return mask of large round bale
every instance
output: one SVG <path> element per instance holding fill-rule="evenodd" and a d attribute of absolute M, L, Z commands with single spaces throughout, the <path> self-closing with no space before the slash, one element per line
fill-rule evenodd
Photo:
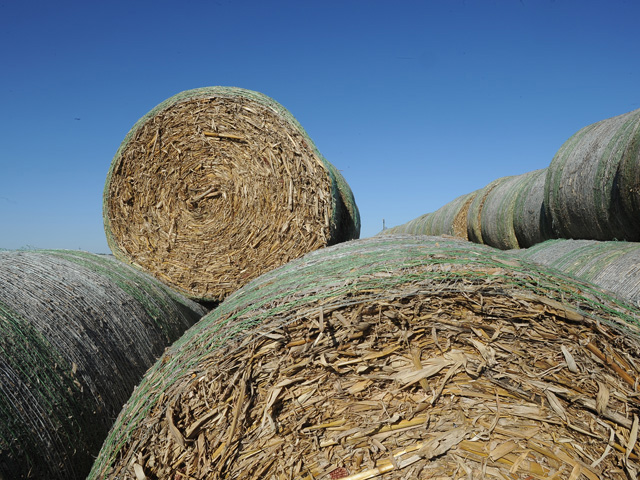
<path fill-rule="evenodd" d="M 173 292 L 156 280 L 110 257 L 72 251 L 2 251 L 0 255 L 0 479 L 84 479 L 113 422 L 146 370 L 160 357 L 164 349 L 207 312 L 204 308 Z"/>
<path fill-rule="evenodd" d="M 561 238 L 640 241 L 640 224 L 637 220 L 640 215 L 639 203 L 640 155 L 640 109 L 598 122 L 583 128 L 566 141 L 557 152 L 548 168 L 545 191 L 545 207 L 555 236 Z"/>
<path fill-rule="evenodd" d="M 551 226 L 546 215 L 544 205 L 544 196 L 547 168 L 533 171 L 522 175 L 522 183 L 519 187 L 519 191 L 516 197 L 513 216 L 513 227 L 519 248 L 526 248 L 545 241 L 552 238 Z"/>
<path fill-rule="evenodd" d="M 544 180 L 546 176 L 546 169 L 528 172 L 520 175 L 505 177 L 494 182 L 493 187 L 487 193 L 480 211 L 480 226 L 482 243 L 504 250 L 518 248 L 536 240 L 548 238 L 548 230 L 545 225 L 545 216 L 541 214 L 543 207 Z M 519 244 L 521 237 L 524 245 Z"/>
<path fill-rule="evenodd" d="M 385 230 L 383 234 L 401 234 L 405 233 L 417 235 L 430 235 L 435 236 L 448 235 L 464 239 L 468 239 L 467 232 L 467 213 L 472 202 L 477 192 L 461 195 L 437 210 L 433 212 L 425 214 L 410 221 L 404 224 Z"/>
<path fill-rule="evenodd" d="M 620 479 L 639 470 L 637 383 L 640 373 L 637 309 L 597 297 L 592 286 L 527 263 L 506 252 L 460 240 L 418 236 L 381 235 L 316 251 L 262 276 L 228 297 L 221 305 L 190 330 L 148 372 L 118 418 L 93 467 L 89 479 L 194 478 L 397 479 L 404 478 L 553 478 Z"/>
<path fill-rule="evenodd" d="M 565 273 L 590 282 L 617 295 L 621 298 L 640 306 L 640 243 L 631 242 L 558 239 L 545 242 L 519 252 L 522 257 L 530 261 L 555 268 Z"/>
<path fill-rule="evenodd" d="M 155 107 L 132 127 L 114 157 L 105 183 L 103 213 L 108 243 L 115 257 L 140 267 L 191 298 L 202 300 L 217 301 L 255 277 L 315 249 L 358 237 L 360 229 L 359 213 L 350 189 L 340 172 L 321 155 L 311 139 L 289 111 L 269 97 L 257 92 L 231 87 L 207 87 L 179 93 Z"/>
<path fill-rule="evenodd" d="M 477 190 L 476 194 L 468 208 L 467 217 L 467 237 L 469 241 L 481 244 L 485 243 L 483 239 L 482 216 L 483 209 L 488 197 L 492 190 L 511 177 L 503 177 L 493 181 L 481 189 Z"/>

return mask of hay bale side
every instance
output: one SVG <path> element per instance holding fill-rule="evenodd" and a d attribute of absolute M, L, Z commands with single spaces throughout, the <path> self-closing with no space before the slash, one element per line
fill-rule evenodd
<path fill-rule="evenodd" d="M 453 200 L 434 212 L 428 213 L 414 219 L 402 225 L 385 230 L 383 234 L 403 234 L 426 235 L 438 236 L 441 235 L 449 235 L 467 240 L 467 213 L 472 202 L 477 192 L 473 192 L 458 197 Z"/>
<path fill-rule="evenodd" d="M 638 146 L 640 139 L 640 109 L 598 122 L 583 128 L 566 141 L 557 152 L 548 168 L 545 191 L 545 206 L 547 216 L 551 222 L 554 236 L 561 238 L 604 240 L 622 240 L 635 241 L 640 240 L 640 226 L 637 221 L 640 211 L 636 207 L 638 184 L 637 167 L 639 163 Z"/>
<path fill-rule="evenodd" d="M 84 479 L 112 423 L 144 373 L 162 353 L 164 349 L 207 312 L 204 308 L 176 294 L 152 278 L 110 257 L 72 251 L 2 251 L 0 255 L 0 479 L 38 478 L 57 479 Z"/>
<path fill-rule="evenodd" d="M 148 373 L 124 409 L 98 457 L 89 478 L 281 478 L 314 479 L 487 478 L 561 478 L 618 479 L 640 468 L 636 432 L 637 383 L 640 373 L 639 310 L 600 295 L 594 286 L 546 270 L 491 247 L 443 238 L 383 235 L 319 250 L 256 279 L 232 295 L 183 336 Z"/>
<path fill-rule="evenodd" d="M 520 248 L 527 248 L 553 238 L 551 230 L 551 226 L 545 212 L 544 201 L 544 197 L 547 168 L 530 172 L 524 175 L 523 184 L 520 191 L 517 196 L 513 216 L 513 228 Z"/>
<path fill-rule="evenodd" d="M 558 239 L 545 242 L 521 251 L 520 255 L 527 260 L 557 269 L 565 273 L 590 282 L 636 305 L 640 305 L 640 243 L 630 242 Z"/>
<path fill-rule="evenodd" d="M 360 227 L 359 213 L 349 186 L 338 170 L 323 157 L 302 127 L 284 107 L 261 93 L 230 87 L 208 87 L 178 93 L 154 108 L 132 127 L 114 157 L 105 183 L 103 213 L 108 244 L 117 258 L 140 267 L 189 297 L 200 300 L 219 300 L 257 276 L 315 249 L 359 237 Z"/>
<path fill-rule="evenodd" d="M 515 203 L 522 189 L 523 182 L 526 178 L 526 174 L 515 176 L 505 177 L 495 182 L 495 186 L 488 192 L 486 196 L 480 212 L 480 223 L 482 243 L 504 250 L 519 247 L 514 228 L 514 221 Z"/>
<path fill-rule="evenodd" d="M 544 186 L 546 175 L 546 168 L 529 172 L 515 176 L 505 177 L 496 181 L 494 188 L 487 194 L 480 213 L 481 217 L 480 225 L 483 243 L 503 250 L 519 248 L 532 242 L 536 243 L 542 239 L 548 239 L 549 232 L 545 222 L 546 218 L 543 214 Z M 519 243 L 522 237 L 523 244 Z"/>
<path fill-rule="evenodd" d="M 491 191 L 503 182 L 510 177 L 503 177 L 493 181 L 483 188 L 478 190 L 474 198 L 469 207 L 467 215 L 467 236 L 468 240 L 475 243 L 484 244 L 484 240 L 482 236 L 482 213 L 486 201 Z"/>

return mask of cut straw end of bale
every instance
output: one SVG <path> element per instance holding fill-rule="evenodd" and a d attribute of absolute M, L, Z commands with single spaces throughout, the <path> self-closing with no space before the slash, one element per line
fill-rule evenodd
<path fill-rule="evenodd" d="M 108 243 L 115 256 L 141 268 L 190 297 L 199 300 L 219 300 L 257 276 L 313 250 L 359 237 L 360 227 L 359 213 L 349 186 L 338 170 L 323 157 L 301 126 L 285 108 L 270 98 L 257 92 L 231 87 L 209 87 L 183 92 L 163 102 L 138 121 L 126 137 L 113 159 L 104 190 L 104 220 Z"/>
<path fill-rule="evenodd" d="M 594 296 L 590 285 L 526 262 L 508 252 L 448 238 L 407 235 L 381 235 L 316 251 L 252 281 L 225 300 L 170 348 L 168 361 L 154 365 L 128 403 L 106 441 L 89 478 L 135 479 L 137 470 L 150 478 L 287 478 L 302 479 L 508 478 L 537 479 L 560 478 L 619 479 L 640 469 L 637 433 L 638 381 L 640 375 L 639 310 Z"/>
<path fill-rule="evenodd" d="M 163 350 L 207 312 L 203 307 L 175 293 L 153 278 L 111 257 L 73 251 L 0 251 L 0 478 L 8 480 L 33 478 L 69 480 L 86 478 L 92 463 L 117 415 L 146 370 L 161 356 Z"/>

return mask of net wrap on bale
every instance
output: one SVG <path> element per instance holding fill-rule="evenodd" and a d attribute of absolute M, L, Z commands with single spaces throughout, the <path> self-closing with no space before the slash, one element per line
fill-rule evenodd
<path fill-rule="evenodd" d="M 232 87 L 206 87 L 182 92 L 164 101 L 139 120 L 128 133 L 113 159 L 105 184 L 103 214 L 108 243 L 115 256 L 142 268 L 191 298 L 202 300 L 219 300 L 253 278 L 315 249 L 359 237 L 360 227 L 359 213 L 351 190 L 341 173 L 322 156 L 308 135 L 289 111 L 272 99 L 258 92 Z"/>
<path fill-rule="evenodd" d="M 640 307 L 640 243 L 633 242 L 558 239 L 544 242 L 527 249 L 517 252 L 521 257 L 529 261 L 557 269 L 565 273 L 590 282 L 606 290 L 635 305 Z"/>
<path fill-rule="evenodd" d="M 461 195 L 434 212 L 425 214 L 404 224 L 385 230 L 383 234 L 401 234 L 405 233 L 409 234 L 439 236 L 442 235 L 449 235 L 467 240 L 467 212 L 477 192 L 471 192 L 473 193 Z"/>
<path fill-rule="evenodd" d="M 0 479 L 40 478 L 53 479 L 85 479 L 111 425 L 144 373 L 162 353 L 164 349 L 207 312 L 204 308 L 173 292 L 156 280 L 111 257 L 73 251 L 1 251 L 0 260 Z"/>
<path fill-rule="evenodd" d="M 444 238 L 403 235 L 382 235 L 318 250 L 258 278 L 233 294 L 189 331 L 151 368 L 118 418 L 88 478 L 199 478 L 386 479 L 415 478 L 584 478 L 593 479 L 622 478 L 640 468 L 637 439 L 638 415 L 637 381 L 639 373 L 638 310 L 599 293 L 598 289 L 486 246 Z"/>
<path fill-rule="evenodd" d="M 640 214 L 640 109 L 598 122 L 581 129 L 565 142 L 557 152 L 548 168 L 545 190 L 545 209 L 555 237 L 600 240 L 622 240 L 635 241 L 640 240 L 640 224 L 637 220 Z"/>

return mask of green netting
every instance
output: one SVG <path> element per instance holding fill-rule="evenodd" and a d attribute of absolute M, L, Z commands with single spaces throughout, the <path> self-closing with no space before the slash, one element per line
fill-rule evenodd
<path fill-rule="evenodd" d="M 72 251 L 34 251 L 0 251 L 0 478 L 33 478 L 66 479 L 84 478 L 114 419 L 145 371 L 161 354 L 162 350 L 207 312 L 203 307 L 176 294 L 151 277 L 110 257 Z"/>
<path fill-rule="evenodd" d="M 449 235 L 464 239 L 467 239 L 467 211 L 471 203 L 477 192 L 472 193 L 459 196 L 436 211 L 423 215 L 402 225 L 385 230 L 383 234 L 401 234 L 403 233 L 421 235 L 431 235 L 435 236 L 444 235 Z"/>
<path fill-rule="evenodd" d="M 130 462 L 138 462 L 135 451 L 156 434 L 145 430 L 144 423 L 149 416 L 172 416 L 167 407 L 181 401 L 188 402 L 188 391 L 206 374 L 208 362 L 215 362 L 212 356 L 223 349 L 221 355 L 227 358 L 244 338 L 274 335 L 284 325 L 310 318 L 322 318 L 323 314 L 343 307 L 385 302 L 418 295 L 435 296 L 453 294 L 469 299 L 488 320 L 492 309 L 482 310 L 483 296 L 526 299 L 527 304 L 534 302 L 541 313 L 551 304 L 554 312 L 566 312 L 567 318 L 588 318 L 622 331 L 635 338 L 639 325 L 640 311 L 591 285 L 521 260 L 512 254 L 481 245 L 446 238 L 396 235 L 380 235 L 372 238 L 349 242 L 316 251 L 256 279 L 231 295 L 218 307 L 185 333 L 147 373 L 123 410 L 102 449 L 89 477 L 93 479 L 124 475 L 124 468 L 133 468 Z M 167 443 L 161 448 L 166 451 L 174 447 Z M 156 455 L 154 463 L 161 462 Z"/>
<path fill-rule="evenodd" d="M 483 188 L 477 191 L 477 193 L 470 205 L 467 215 L 467 228 L 468 238 L 471 242 L 483 244 L 485 243 L 482 235 L 483 231 L 482 218 L 482 214 L 486 200 L 492 190 L 509 178 L 510 177 L 504 177 L 493 181 Z"/>
<path fill-rule="evenodd" d="M 558 239 L 544 242 L 527 249 L 524 249 L 518 254 L 529 261 L 554 268 L 562 272 L 592 283 L 636 305 L 640 305 L 640 244 L 633 242 Z"/>
<path fill-rule="evenodd" d="M 547 169 L 540 169 L 523 175 L 523 183 L 516 199 L 513 220 L 513 227 L 520 248 L 526 248 L 552 238 L 551 227 L 545 213 L 544 202 L 544 192 L 546 179 Z"/>
<path fill-rule="evenodd" d="M 625 114 L 598 122 L 583 128 L 566 141 L 557 152 L 548 168 L 545 189 L 545 209 L 555 237 L 566 238 L 605 240 L 625 240 L 634 241 L 640 239 L 640 228 L 637 221 L 639 211 L 634 207 L 637 189 L 638 144 L 640 136 L 640 109 Z"/>

